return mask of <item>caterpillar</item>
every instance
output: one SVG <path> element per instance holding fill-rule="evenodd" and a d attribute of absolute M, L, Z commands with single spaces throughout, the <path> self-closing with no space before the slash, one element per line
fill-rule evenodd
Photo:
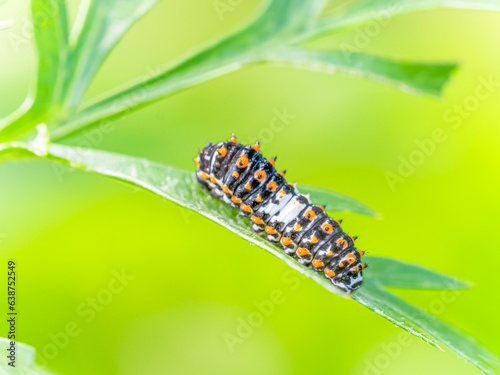
<path fill-rule="evenodd" d="M 245 146 L 237 142 L 234 133 L 229 141 L 213 144 L 209 142 L 199 153 L 195 160 L 197 167 L 196 177 L 198 182 L 216 198 L 239 208 L 239 214 L 251 218 L 252 228 L 257 234 L 266 236 L 266 240 L 274 244 L 279 243 L 286 254 L 295 258 L 300 263 L 324 275 L 338 288 L 349 293 L 359 288 L 363 281 L 362 270 L 368 266 L 360 261 L 364 253 L 354 247 L 355 237 L 348 236 L 341 228 L 341 222 L 330 218 L 325 211 L 325 207 L 312 204 L 308 197 L 299 193 L 295 185 L 287 182 L 285 178 L 285 171 L 279 173 L 275 168 L 276 157 L 267 159 L 260 152 L 259 142 L 251 146 Z"/>

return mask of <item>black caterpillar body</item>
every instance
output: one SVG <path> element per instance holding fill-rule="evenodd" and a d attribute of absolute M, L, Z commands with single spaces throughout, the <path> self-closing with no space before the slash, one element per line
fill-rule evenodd
<path fill-rule="evenodd" d="M 240 209 L 240 214 L 251 218 L 253 230 L 259 234 L 265 234 L 268 241 L 272 243 L 280 243 L 285 253 L 296 258 L 302 264 L 312 267 L 315 271 L 323 273 L 337 287 L 346 292 L 352 292 L 361 286 L 363 281 L 362 270 L 367 266 L 360 260 L 364 253 L 354 247 L 354 238 L 343 232 L 339 222 L 329 217 L 322 206 L 313 205 L 307 197 L 299 193 L 293 184 L 287 183 L 284 177 L 284 172 L 277 172 L 274 166 L 276 158 L 266 160 L 260 152 L 258 143 L 252 146 L 245 146 L 237 142 L 234 136 L 229 141 L 216 144 L 208 143 L 195 159 L 197 166 L 197 178 L 200 184 L 215 197 Z"/>

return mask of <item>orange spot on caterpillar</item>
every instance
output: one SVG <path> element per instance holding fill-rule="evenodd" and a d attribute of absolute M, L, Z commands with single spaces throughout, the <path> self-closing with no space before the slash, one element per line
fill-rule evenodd
<path fill-rule="evenodd" d="M 297 250 L 297 254 L 300 256 L 305 256 L 310 254 L 310 252 L 305 248 L 298 248 Z"/>
<path fill-rule="evenodd" d="M 366 266 L 366 264 L 362 263 L 361 264 L 361 269 L 363 270 Z"/>
<path fill-rule="evenodd" d="M 311 243 L 313 244 L 318 242 L 318 238 L 315 236 L 313 236 L 310 241 L 310 243 Z"/>
<path fill-rule="evenodd" d="M 233 134 L 229 141 L 229 142 L 236 143 L 237 143 L 237 141 L 234 134 Z"/>
<path fill-rule="evenodd" d="M 321 206 L 316 206 L 318 207 L 323 211 L 325 211 L 325 207 Z"/>
<path fill-rule="evenodd" d="M 237 203 L 235 204 L 241 203 L 241 199 L 237 198 L 236 196 L 232 196 L 231 200 L 235 203 Z"/>
<path fill-rule="evenodd" d="M 195 159 L 194 157 L 194 160 L 196 163 L 198 167 L 200 163 L 200 159 L 198 155 Z"/>
<path fill-rule="evenodd" d="M 233 172 L 232 176 L 236 178 L 239 178 L 239 174 L 236 170 L 235 172 Z"/>
<path fill-rule="evenodd" d="M 285 177 L 285 175 L 286 171 L 281 171 L 277 173 L 283 177 Z"/>
<path fill-rule="evenodd" d="M 327 256 L 332 256 L 333 254 L 334 253 L 330 250 L 327 254 Z"/>
<path fill-rule="evenodd" d="M 266 172 L 264 171 L 257 171 L 254 176 L 255 179 L 260 182 L 263 182 L 267 176 Z"/>
<path fill-rule="evenodd" d="M 217 149 L 217 151 L 220 155 L 221 157 L 225 157 L 227 153 L 227 148 L 225 147 L 221 147 Z"/>
<path fill-rule="evenodd" d="M 274 167 L 275 166 L 275 162 L 276 158 L 269 158 L 267 159 L 270 164 Z"/>
<path fill-rule="evenodd" d="M 223 192 L 227 194 L 230 194 L 229 190 L 227 185 L 224 185 L 222 189 Z"/>
<path fill-rule="evenodd" d="M 359 271 L 359 267 L 357 266 L 356 266 L 352 268 L 356 271 Z"/>
<path fill-rule="evenodd" d="M 277 186 L 276 182 L 272 181 L 269 184 L 268 182 L 267 189 L 270 191 L 275 191 L 277 187 Z"/>
<path fill-rule="evenodd" d="M 356 260 L 356 256 L 354 254 L 350 253 L 346 255 L 346 261 L 350 264 L 351 264 Z"/>
<path fill-rule="evenodd" d="M 341 238 L 340 238 L 336 240 L 336 243 L 341 246 L 341 248 L 342 250 L 346 248 L 348 245 L 347 241 L 345 239 Z"/>
<path fill-rule="evenodd" d="M 328 234 L 332 232 L 333 230 L 333 226 L 331 225 L 332 224 L 326 223 L 322 225 L 322 229 Z"/>
<path fill-rule="evenodd" d="M 324 271 L 325 275 L 330 278 L 333 278 L 335 276 L 335 272 L 332 270 L 325 268 Z"/>
<path fill-rule="evenodd" d="M 263 223 L 262 219 L 259 218 L 255 216 L 252 216 L 251 220 L 256 224 L 258 225 L 262 225 Z"/>
<path fill-rule="evenodd" d="M 246 168 L 248 166 L 249 162 L 248 157 L 244 154 L 242 154 L 237 161 L 237 166 L 241 168 Z"/>
<path fill-rule="evenodd" d="M 250 206 L 243 204 L 240 205 L 240 206 L 243 211 L 246 212 L 251 212 L 252 210 Z"/>
<path fill-rule="evenodd" d="M 281 240 L 281 244 L 285 246 L 287 246 L 293 244 L 292 240 L 290 238 L 284 237 Z"/>
<path fill-rule="evenodd" d="M 294 231 L 297 231 L 301 229 L 301 225 L 297 224 L 296 224 L 294 228 Z"/>
<path fill-rule="evenodd" d="M 247 190 L 251 190 L 251 186 L 248 182 L 245 186 L 246 191 Z"/>
<path fill-rule="evenodd" d="M 314 219 L 316 215 L 313 210 L 310 210 L 310 209 L 305 212 L 304 217 L 305 217 L 309 220 L 313 220 Z"/>
<path fill-rule="evenodd" d="M 284 196 L 286 195 L 286 192 L 282 190 L 281 189 L 278 193 L 279 195 Z"/>
<path fill-rule="evenodd" d="M 204 172 L 200 172 L 200 176 L 201 178 L 207 180 L 205 179 L 209 179 L 209 176 Z"/>
<path fill-rule="evenodd" d="M 260 151 L 260 144 L 261 143 L 257 142 L 255 144 L 251 146 L 251 148 L 258 152 Z"/>
<path fill-rule="evenodd" d="M 255 200 L 256 202 L 260 202 L 262 199 L 263 198 L 259 195 L 260 196 L 257 196 Z"/>
<path fill-rule="evenodd" d="M 271 234 L 275 234 L 278 232 L 275 229 L 269 226 L 265 226 L 267 227 L 265 229 L 266 233 L 273 235 Z"/>
<path fill-rule="evenodd" d="M 344 267 L 344 265 L 341 261 L 339 264 L 340 267 Z"/>
<path fill-rule="evenodd" d="M 210 179 L 211 182 L 215 184 L 217 183 L 216 180 L 215 176 L 211 176 Z"/>
<path fill-rule="evenodd" d="M 324 265 L 324 263 L 320 260 L 316 259 L 315 258 L 312 262 L 315 268 L 316 266 L 316 268 L 323 267 Z"/>

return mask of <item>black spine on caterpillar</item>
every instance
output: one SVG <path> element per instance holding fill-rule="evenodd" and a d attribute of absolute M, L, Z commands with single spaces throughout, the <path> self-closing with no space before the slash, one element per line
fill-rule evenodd
<path fill-rule="evenodd" d="M 253 230 L 259 234 L 265 234 L 268 241 L 274 243 L 280 243 L 285 253 L 296 258 L 301 264 L 311 267 L 316 271 L 323 273 L 337 287 L 346 292 L 352 292 L 363 284 L 362 270 L 367 266 L 360 260 L 364 253 L 354 247 L 354 238 L 343 232 L 339 222 L 329 217 L 325 212 L 325 208 L 312 204 L 309 198 L 299 193 L 293 184 L 289 184 L 284 177 L 284 172 L 277 172 L 274 166 L 275 159 L 266 159 L 261 155 L 258 142 L 252 146 L 245 146 L 237 142 L 234 135 L 230 140 L 213 145 L 209 142 L 195 159 L 197 166 L 197 181 L 216 198 L 239 208 L 240 214 L 251 218 Z"/>

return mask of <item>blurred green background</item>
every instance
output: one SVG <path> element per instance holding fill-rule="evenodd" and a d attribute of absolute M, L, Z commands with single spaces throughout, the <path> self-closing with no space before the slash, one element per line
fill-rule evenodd
<path fill-rule="evenodd" d="M 443 353 L 408 335 L 355 302 L 333 296 L 311 280 L 303 279 L 279 260 L 205 218 L 158 197 L 98 176 L 40 161 L 18 161 L 0 164 L 0 246 L 3 259 L 15 259 L 18 265 L 19 340 L 36 347 L 42 363 L 60 374 L 346 374 L 439 374 L 445 373 L 478 374 L 478 370 L 449 351 Z M 457 293 L 396 291 L 402 297 L 453 324 L 499 355 L 498 290 L 496 267 L 500 260 L 498 236 L 500 137 L 500 61 L 498 13 L 440 10 L 390 18 L 363 46 L 360 51 L 407 59 L 430 61 L 461 61 L 461 66 L 440 100 L 412 96 L 391 87 L 347 75 L 331 75 L 274 67 L 248 69 L 215 80 L 155 104 L 114 123 L 110 133 L 89 132 L 83 137 L 67 139 L 65 143 L 139 156 L 194 171 L 193 157 L 207 141 L 218 142 L 235 133 L 241 142 L 261 141 L 265 156 L 279 155 L 277 168 L 288 169 L 289 180 L 327 187 L 357 198 L 383 214 L 383 221 L 352 214 L 339 215 L 348 233 L 360 236 L 358 246 L 371 254 L 391 256 L 418 263 L 475 283 L 475 288 Z M 163 1 L 134 27 L 109 58 L 87 95 L 89 99 L 192 51 L 201 43 L 227 34 L 251 16 L 260 1 L 244 0 L 220 17 L 212 0 Z M 34 62 L 27 1 L 9 1 L 0 8 L 1 19 L 16 19 L 16 26 L 0 33 L 0 116 L 5 116 L 21 104 L 33 79 Z M 393 185 L 388 182 L 387 173 L 397 174 L 403 159 L 415 158 L 418 143 L 430 138 L 440 128 L 447 139 L 439 144 Z M 339 47 L 356 44 L 365 27 L 318 41 L 318 46 Z M 283 295 L 262 320 L 257 305 L 265 305 L 272 295 Z M 241 340 L 228 343 L 228 338 L 237 336 L 249 320 L 253 324 Z M 289 113 L 289 119 L 273 130 L 276 113 Z M 124 271 L 131 277 L 118 292 L 117 275 Z M 74 17 L 79 1 L 68 1 Z M 67 337 L 68 323 L 76 335 Z M 499 83 L 484 87 L 484 80 Z"/>

